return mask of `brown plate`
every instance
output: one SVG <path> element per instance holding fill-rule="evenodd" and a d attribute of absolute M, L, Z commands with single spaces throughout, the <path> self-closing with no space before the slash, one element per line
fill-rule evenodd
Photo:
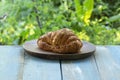
<path fill-rule="evenodd" d="M 37 44 L 37 40 L 30 40 L 32 41 L 28 41 L 23 44 L 23 47 L 26 52 L 31 55 L 42 58 L 51 59 L 59 59 L 66 60 L 70 59 L 68 60 L 73 59 L 80 59 L 85 58 L 91 55 L 95 52 L 95 48 L 96 49 L 94 45 L 88 42 L 83 41 L 83 46 L 80 51 L 79 53 L 69 54 L 62 54 L 51 52 L 45 51 L 38 48 Z"/>

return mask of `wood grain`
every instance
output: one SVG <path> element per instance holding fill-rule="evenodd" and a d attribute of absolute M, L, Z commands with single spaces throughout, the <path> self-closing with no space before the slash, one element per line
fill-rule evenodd
<path fill-rule="evenodd" d="M 99 72 L 98 72 L 95 61 L 93 56 L 90 57 L 82 60 L 70 61 L 62 61 L 62 68 L 63 80 L 100 80 Z"/>
<path fill-rule="evenodd" d="M 120 49 L 119 51 L 120 47 L 118 50 L 118 48 L 113 46 L 109 47 L 98 46 L 95 54 L 95 58 L 97 63 L 98 71 L 99 69 L 100 75 L 102 80 L 120 80 Z"/>
<path fill-rule="evenodd" d="M 61 80 L 61 78 L 60 65 L 58 60 L 54 61 L 47 60 L 41 59 L 35 57 L 29 56 L 31 55 L 26 54 L 25 58 L 24 71 L 23 76 L 23 80 Z"/>
<path fill-rule="evenodd" d="M 21 47 L 17 46 L 0 46 L 0 80 L 21 80 L 19 79 L 23 76 L 22 75 L 20 70 L 22 70 L 21 67 L 23 64 L 23 60 L 24 56 L 23 49 Z"/>

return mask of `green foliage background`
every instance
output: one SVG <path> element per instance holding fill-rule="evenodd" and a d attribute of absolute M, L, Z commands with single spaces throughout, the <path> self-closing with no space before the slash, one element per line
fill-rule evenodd
<path fill-rule="evenodd" d="M 95 44 L 105 45 L 106 44 L 110 45 L 111 44 L 120 44 L 120 1 L 118 0 L 71 0 L 1 0 L 0 3 L 0 16 L 6 15 L 8 16 L 4 19 L 0 19 L 0 44 L 5 44 L 9 45 L 14 44 L 23 44 L 25 41 L 39 38 L 42 35 L 47 32 L 57 30 L 63 28 L 68 28 L 72 29 L 75 33 L 80 39 L 85 40 L 91 42 Z M 37 20 L 36 21 L 36 16 L 39 16 L 40 21 L 42 29 L 39 28 Z M 37 8 L 37 13 L 35 12 L 35 8 Z"/>

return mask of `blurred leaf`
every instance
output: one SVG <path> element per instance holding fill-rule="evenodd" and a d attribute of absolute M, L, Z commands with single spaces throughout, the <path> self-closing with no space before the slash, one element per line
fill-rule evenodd
<path fill-rule="evenodd" d="M 83 14 L 82 5 L 80 4 L 80 0 L 74 0 L 76 12 L 79 19 L 79 20 L 83 18 Z"/>
<path fill-rule="evenodd" d="M 110 17 L 108 21 L 113 22 L 119 20 L 120 20 L 120 14 Z"/>
<path fill-rule="evenodd" d="M 89 23 L 89 19 L 91 16 L 94 4 L 94 0 L 85 0 L 83 4 L 84 17 L 84 21 L 87 25 Z"/>

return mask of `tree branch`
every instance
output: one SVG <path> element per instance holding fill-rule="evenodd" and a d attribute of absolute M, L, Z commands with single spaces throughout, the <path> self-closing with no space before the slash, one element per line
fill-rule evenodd
<path fill-rule="evenodd" d="M 7 18 L 7 14 L 4 14 L 4 15 L 0 17 L 0 20 L 3 20 Z"/>
<path fill-rule="evenodd" d="M 34 12 L 38 15 L 36 15 L 36 20 L 41 31 L 41 33 L 43 33 L 42 30 L 42 25 L 39 18 L 38 13 L 38 8 L 37 10 L 36 6 L 32 7 L 34 8 Z M 34 0 L 31 1 L 36 2 Z"/>

